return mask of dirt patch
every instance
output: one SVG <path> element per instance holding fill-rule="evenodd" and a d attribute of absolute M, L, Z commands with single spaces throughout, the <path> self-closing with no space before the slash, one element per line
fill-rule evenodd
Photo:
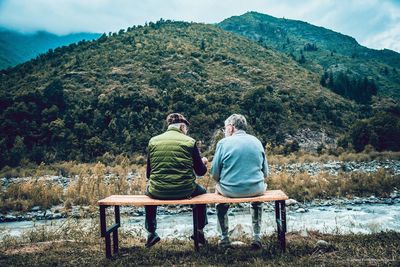
<path fill-rule="evenodd" d="M 22 245 L 12 248 L 8 249 L 3 253 L 7 256 L 10 256 L 20 254 L 29 254 L 41 252 L 49 249 L 55 245 L 64 245 L 68 243 L 75 243 L 78 241 L 72 240 L 59 240 L 57 241 L 50 241 L 34 243 Z"/>

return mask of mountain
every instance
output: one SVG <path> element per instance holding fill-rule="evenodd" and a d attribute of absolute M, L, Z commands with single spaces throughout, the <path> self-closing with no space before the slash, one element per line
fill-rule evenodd
<path fill-rule="evenodd" d="M 387 49 L 381 50 L 370 49 L 362 46 L 353 38 L 333 31 L 325 28 L 312 25 L 306 22 L 281 18 L 277 18 L 267 15 L 254 12 L 249 12 L 243 15 L 231 17 L 218 24 L 222 29 L 236 33 L 247 37 L 258 42 L 263 45 L 286 54 L 299 62 L 307 69 L 322 76 L 325 72 L 330 73 L 332 72 L 335 76 L 341 73 L 348 75 L 350 79 L 355 77 L 361 79 L 365 77 L 369 79 L 373 79 L 379 89 L 378 95 L 394 97 L 396 99 L 400 99 L 400 54 Z"/>
<path fill-rule="evenodd" d="M 191 122 L 190 135 L 204 143 L 209 148 L 227 116 L 233 113 L 243 113 L 252 127 L 248 130 L 257 135 L 264 144 L 284 145 L 289 135 L 293 136 L 303 129 L 325 133 L 334 138 L 344 134 L 355 121 L 366 116 L 369 109 L 339 96 L 320 85 L 320 75 L 310 71 L 288 56 L 240 36 L 211 25 L 161 20 L 144 26 L 135 26 L 89 42 L 81 42 L 47 52 L 30 61 L 0 72 L 0 165 L 17 166 L 22 158 L 37 162 L 63 160 L 92 160 L 97 157 L 109 155 L 143 153 L 151 136 L 163 132 L 165 116 L 171 112 L 183 112 Z"/>
<path fill-rule="evenodd" d="M 25 34 L 5 29 L 0 29 L 0 69 L 11 67 L 29 60 L 36 57 L 38 55 L 47 52 L 47 50 L 77 42 L 84 40 L 92 40 L 98 38 L 101 34 L 93 33 L 77 33 L 65 35 L 55 35 L 47 32 L 41 31 L 31 34 Z"/>

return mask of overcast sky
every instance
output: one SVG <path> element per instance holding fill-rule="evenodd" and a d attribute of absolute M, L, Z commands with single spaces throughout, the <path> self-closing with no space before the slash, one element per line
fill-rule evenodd
<path fill-rule="evenodd" d="M 156 21 L 162 18 L 167 19 L 209 23 L 215 23 L 234 15 L 240 15 L 248 11 L 255 11 L 275 16 L 301 20 L 355 37 L 359 43 L 368 47 L 379 49 L 388 48 L 400 52 L 400 0 L 0 0 L 0 27 L 26 32 L 43 30 L 59 34 L 65 34 L 73 32 L 105 32 L 114 31 L 134 25 L 143 24 L 150 21 Z"/>

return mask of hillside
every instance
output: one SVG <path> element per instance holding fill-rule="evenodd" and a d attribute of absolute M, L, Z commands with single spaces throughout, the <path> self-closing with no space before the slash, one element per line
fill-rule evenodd
<path fill-rule="evenodd" d="M 47 50 L 77 42 L 84 40 L 92 40 L 98 38 L 101 34 L 83 33 L 77 33 L 59 36 L 43 31 L 32 34 L 25 34 L 14 31 L 3 29 L 0 28 L 0 69 L 11 67 L 29 60 L 36 57 L 38 55 L 47 52 Z"/>
<path fill-rule="evenodd" d="M 249 12 L 241 16 L 236 16 L 226 19 L 217 25 L 223 29 L 239 34 L 243 35 L 264 45 L 286 54 L 298 61 L 306 68 L 317 74 L 322 75 L 324 71 L 336 73 L 342 72 L 352 77 L 366 77 L 374 80 L 379 88 L 378 95 L 400 98 L 400 54 L 390 50 L 375 50 L 360 46 L 354 38 L 320 27 L 301 21 L 277 18 L 267 15 L 254 12 Z"/>
<path fill-rule="evenodd" d="M 1 165 L 17 165 L 22 157 L 36 162 L 73 159 L 87 161 L 104 154 L 135 153 L 144 153 L 149 137 L 162 131 L 167 112 L 183 112 L 192 123 L 190 134 L 210 146 L 213 134 L 222 126 L 225 118 L 235 111 L 247 115 L 252 130 L 264 143 L 283 144 L 289 134 L 293 135 L 301 129 L 308 128 L 317 132 L 323 131 L 334 137 L 344 133 L 354 121 L 366 114 L 359 113 L 359 106 L 336 95 L 319 84 L 319 76 L 305 69 L 289 57 L 261 46 L 245 38 L 224 31 L 215 26 L 180 22 L 160 21 L 144 26 L 133 27 L 108 36 L 104 35 L 97 40 L 57 49 L 28 62 L 0 73 L 1 141 Z"/>

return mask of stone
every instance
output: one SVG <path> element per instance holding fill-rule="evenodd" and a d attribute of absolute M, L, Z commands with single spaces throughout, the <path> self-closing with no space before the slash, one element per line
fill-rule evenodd
<path fill-rule="evenodd" d="M 245 233 L 244 226 L 241 224 L 237 224 L 230 232 L 230 238 L 233 239 L 239 239 L 245 235 Z"/>
<path fill-rule="evenodd" d="M 17 217 L 13 215 L 8 215 L 4 216 L 4 221 L 7 222 L 12 222 L 17 220 Z"/>
<path fill-rule="evenodd" d="M 316 243 L 316 247 L 321 248 L 327 248 L 331 246 L 330 243 L 324 240 L 318 240 Z"/>
<path fill-rule="evenodd" d="M 307 230 L 305 229 L 304 229 L 300 232 L 300 236 L 304 237 L 308 237 L 309 235 Z"/>
<path fill-rule="evenodd" d="M 304 213 L 307 211 L 303 208 L 300 208 L 295 211 L 298 213 Z"/>
<path fill-rule="evenodd" d="M 55 219 L 60 219 L 64 216 L 61 215 L 63 214 L 58 213 L 54 214 L 52 218 Z"/>
<path fill-rule="evenodd" d="M 232 243 L 231 241 L 231 246 L 236 247 L 240 247 L 247 246 L 246 243 L 245 243 L 241 241 L 233 241 Z"/>
<path fill-rule="evenodd" d="M 285 204 L 288 206 L 294 205 L 298 203 L 295 199 L 289 199 L 285 201 Z"/>
<path fill-rule="evenodd" d="M 40 206 L 35 206 L 31 208 L 31 211 L 34 212 L 40 211 Z"/>
<path fill-rule="evenodd" d="M 207 211 L 207 215 L 215 215 L 216 213 L 216 211 L 212 209 L 208 209 Z"/>

